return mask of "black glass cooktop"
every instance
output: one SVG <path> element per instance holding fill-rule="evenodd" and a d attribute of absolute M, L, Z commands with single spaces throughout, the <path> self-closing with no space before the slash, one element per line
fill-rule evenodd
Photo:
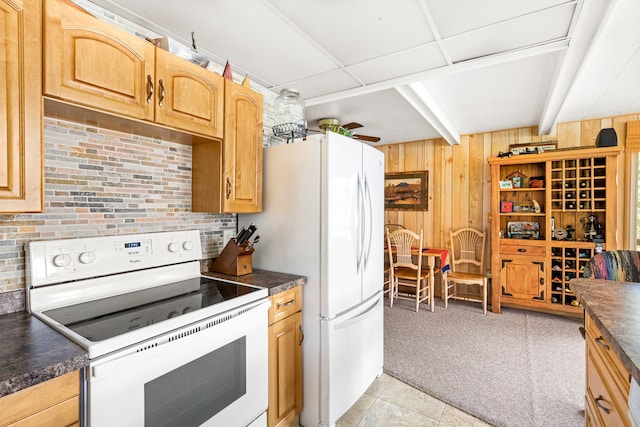
<path fill-rule="evenodd" d="M 110 338 L 197 310 L 261 290 L 259 288 L 202 277 L 197 277 L 177 282 L 116 296 L 45 311 L 42 313 L 89 340 L 95 342 Z"/>

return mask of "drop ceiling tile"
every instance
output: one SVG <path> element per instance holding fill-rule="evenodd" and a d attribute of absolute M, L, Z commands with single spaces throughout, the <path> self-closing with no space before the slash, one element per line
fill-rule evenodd
<path fill-rule="evenodd" d="M 284 86 L 296 88 L 299 92 L 302 98 L 306 100 L 312 98 L 325 95 L 356 88 L 362 86 L 342 69 L 339 69 L 319 74 L 303 79 L 285 84 Z"/>
<path fill-rule="evenodd" d="M 277 85 L 285 82 L 299 79 L 336 68 L 336 64 L 312 43 L 293 28 L 277 13 L 261 0 L 247 0 L 240 2 L 233 0 L 194 0 L 181 4 L 178 12 L 176 6 L 169 3 L 161 4 L 147 0 L 108 0 L 108 2 L 130 11 L 132 16 L 137 16 L 136 21 L 146 21 L 167 29 L 183 38 L 190 39 L 191 31 L 195 32 L 198 45 L 206 51 L 215 53 L 217 57 L 228 60 L 232 66 L 252 73 L 251 77 Z"/>
<path fill-rule="evenodd" d="M 573 15 L 574 7 L 567 7 L 546 10 L 541 12 L 498 24 L 444 40 L 443 44 L 450 55 L 454 63 L 538 44 L 566 37 L 568 33 Z"/>
<path fill-rule="evenodd" d="M 307 107 L 305 113 L 310 128 L 316 128 L 318 120 L 322 118 L 338 118 L 342 123 L 359 122 L 363 127 L 355 130 L 355 132 L 364 135 L 381 137 L 383 139 L 376 145 L 426 139 L 439 138 L 440 136 L 416 110 L 412 108 L 400 94 L 394 89 L 388 89 L 382 91 L 318 105 Z"/>
<path fill-rule="evenodd" d="M 350 65 L 369 60 L 401 50 L 416 47 L 434 40 L 418 0 L 404 0 L 396 3 L 386 0 L 376 0 L 324 1 L 320 3 L 316 0 L 270 0 L 280 11 L 330 53 L 343 65 Z"/>
<path fill-rule="evenodd" d="M 560 55 L 557 52 L 497 65 L 476 70 L 428 80 L 425 84 L 430 93 L 457 130 L 462 134 L 537 125 L 547 96 L 547 92 Z"/>
<path fill-rule="evenodd" d="M 358 79 L 366 84 L 371 84 L 430 70 L 448 65 L 437 44 L 431 44 L 394 54 L 348 67 L 348 70 L 354 74 Z"/>
<path fill-rule="evenodd" d="M 525 1 L 501 0 L 456 0 L 454 8 L 451 0 L 426 0 L 427 6 L 434 20 L 440 36 L 445 38 L 494 24 L 539 10 L 546 9 L 558 5 L 575 3 L 571 0 L 547 0 Z"/>

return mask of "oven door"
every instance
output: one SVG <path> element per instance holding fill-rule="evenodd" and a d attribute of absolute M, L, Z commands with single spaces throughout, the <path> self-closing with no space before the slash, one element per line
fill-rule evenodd
<path fill-rule="evenodd" d="M 190 326 L 90 362 L 88 380 L 88 417 L 90 427 L 111 426 L 154 426 L 247 426 L 266 412 L 268 401 L 268 329 L 267 312 L 270 302 L 266 300 L 236 309 L 202 321 Z"/>

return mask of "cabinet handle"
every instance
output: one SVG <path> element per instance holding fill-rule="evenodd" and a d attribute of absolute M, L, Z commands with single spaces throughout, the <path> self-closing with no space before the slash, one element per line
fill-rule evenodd
<path fill-rule="evenodd" d="M 518 247 L 517 252 L 524 253 L 526 252 L 526 249 L 524 248 L 519 248 Z"/>
<path fill-rule="evenodd" d="M 227 187 L 226 196 L 227 201 L 230 197 L 232 188 L 231 183 L 228 177 L 227 176 L 226 180 Z"/>
<path fill-rule="evenodd" d="M 299 327 L 299 329 L 301 337 L 299 341 L 299 345 L 303 345 L 302 344 L 304 340 L 304 332 L 301 324 Z"/>
<path fill-rule="evenodd" d="M 545 285 L 544 284 L 544 278 L 541 277 L 539 280 L 540 287 L 541 286 Z"/>
<path fill-rule="evenodd" d="M 163 81 L 161 78 L 159 81 L 159 88 L 160 92 L 159 97 L 159 104 L 158 102 L 159 107 L 162 107 L 163 105 L 163 101 L 165 97 L 165 90 L 164 86 Z"/>
<path fill-rule="evenodd" d="M 296 300 L 292 299 L 291 300 L 285 303 L 278 303 L 278 308 L 287 307 L 293 305 L 295 301 Z"/>
<path fill-rule="evenodd" d="M 602 347 L 608 350 L 610 349 L 609 345 L 602 341 L 605 339 L 601 336 L 595 339 L 596 344 L 597 344 Z"/>
<path fill-rule="evenodd" d="M 154 87 L 152 79 L 150 75 L 148 75 L 147 78 L 147 103 L 150 103 L 154 93 Z"/>
<path fill-rule="evenodd" d="M 602 405 L 601 401 L 605 400 L 603 396 L 601 395 L 599 395 L 595 400 L 596 405 L 604 412 L 607 414 L 610 414 L 611 410 L 612 409 L 607 407 L 603 405 Z"/>

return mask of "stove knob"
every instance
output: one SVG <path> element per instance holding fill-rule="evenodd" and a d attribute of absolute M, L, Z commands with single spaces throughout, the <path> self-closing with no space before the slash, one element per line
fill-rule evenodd
<path fill-rule="evenodd" d="M 169 244 L 168 247 L 169 252 L 177 252 L 179 249 L 179 244 L 175 242 L 173 242 Z"/>
<path fill-rule="evenodd" d="M 88 251 L 89 252 L 84 252 L 79 255 L 79 261 L 83 264 L 89 264 L 94 262 L 96 258 L 96 256 L 94 252 Z"/>
<path fill-rule="evenodd" d="M 167 317 L 169 319 L 176 317 L 179 313 L 176 311 L 174 310 L 170 312 L 169 313 Z"/>
<path fill-rule="evenodd" d="M 190 251 L 194 248 L 194 244 L 193 241 L 185 241 L 182 246 L 185 251 Z"/>
<path fill-rule="evenodd" d="M 64 267 L 68 266 L 71 262 L 71 257 L 67 254 L 58 254 L 60 255 L 56 255 L 53 259 L 53 264 L 58 267 Z"/>

